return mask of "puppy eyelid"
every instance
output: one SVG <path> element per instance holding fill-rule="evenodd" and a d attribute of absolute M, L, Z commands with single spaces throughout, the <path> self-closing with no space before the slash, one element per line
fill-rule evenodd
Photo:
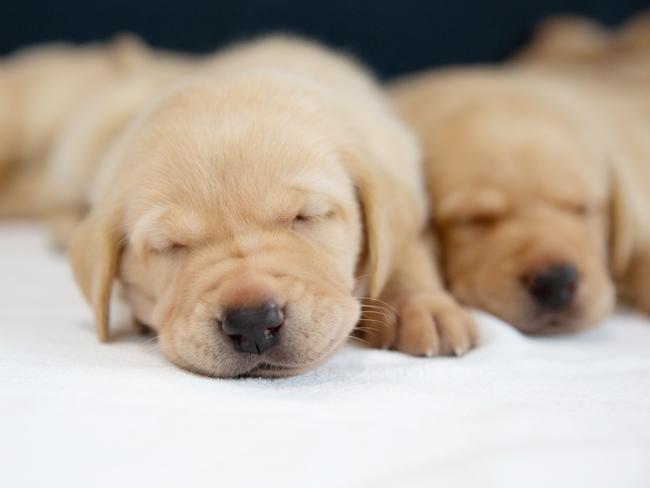
<path fill-rule="evenodd" d="M 593 210 L 591 206 L 585 203 L 568 203 L 561 206 L 565 209 L 578 216 L 585 216 L 590 214 Z"/>
<path fill-rule="evenodd" d="M 492 225 L 497 223 L 501 219 L 503 218 L 503 215 L 491 213 L 478 213 L 474 215 L 469 215 L 458 219 L 454 219 L 452 223 L 458 226 L 477 226 L 475 227 L 483 226 L 483 227 Z"/>
<path fill-rule="evenodd" d="M 585 215 L 589 213 L 590 209 L 587 204 L 580 204 L 574 206 L 573 210 L 576 214 L 581 215 Z"/>
<path fill-rule="evenodd" d="M 312 214 L 300 212 L 295 215 L 291 221 L 291 226 L 300 226 L 300 227 L 317 223 L 330 219 L 335 216 L 335 211 L 332 209 L 322 214 Z"/>
<path fill-rule="evenodd" d="M 171 242 L 162 247 L 152 247 L 150 248 L 152 252 L 157 254 L 176 253 L 187 249 L 188 245 L 175 242 Z"/>
<path fill-rule="evenodd" d="M 187 248 L 188 246 L 185 244 L 176 243 L 172 243 L 168 249 L 168 251 L 175 252 L 183 250 Z"/>

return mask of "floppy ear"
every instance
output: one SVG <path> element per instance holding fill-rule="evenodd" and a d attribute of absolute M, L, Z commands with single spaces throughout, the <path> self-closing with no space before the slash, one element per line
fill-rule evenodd
<path fill-rule="evenodd" d="M 368 294 L 370 298 L 378 298 L 385 286 L 395 266 L 396 260 L 406 241 L 417 237 L 419 214 L 413 196 L 409 194 L 405 187 L 394 181 L 387 172 L 378 165 L 370 166 L 361 159 L 357 152 L 345 150 L 342 156 L 344 164 L 354 181 L 363 217 L 364 235 L 364 249 L 362 262 L 359 267 L 361 275 L 369 275 L 369 285 Z"/>
<path fill-rule="evenodd" d="M 121 249 L 122 234 L 119 219 L 119 211 L 115 210 L 108 211 L 98 208 L 90 214 L 75 231 L 69 251 L 71 264 L 75 278 L 84 296 L 93 309 L 95 317 L 96 329 L 99 340 L 105 343 L 108 339 L 109 323 L 109 307 L 113 281 L 117 273 Z"/>
<path fill-rule="evenodd" d="M 610 166 L 610 228 L 609 245 L 611 274 L 617 279 L 623 278 L 635 253 L 635 249 L 644 238 L 647 231 L 644 225 L 643 208 L 643 195 L 626 162 L 618 158 L 612 158 Z"/>

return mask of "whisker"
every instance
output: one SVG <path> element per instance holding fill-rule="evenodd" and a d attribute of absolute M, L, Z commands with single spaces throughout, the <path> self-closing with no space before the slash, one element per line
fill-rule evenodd
<path fill-rule="evenodd" d="M 361 307 L 362 309 L 377 310 L 388 311 L 392 311 L 386 307 L 382 306 L 374 305 L 366 305 L 362 304 Z"/>
<path fill-rule="evenodd" d="M 369 324 L 365 326 L 363 325 L 357 325 L 359 326 L 355 327 L 355 330 L 367 331 L 371 330 L 372 331 L 378 330 L 380 329 L 376 326 L 372 324 Z"/>
<path fill-rule="evenodd" d="M 393 313 L 380 311 L 373 311 L 369 310 L 371 311 L 361 311 L 361 315 L 362 317 L 367 316 L 374 317 L 376 318 L 378 316 L 390 320 L 394 319 L 397 316 Z"/>
<path fill-rule="evenodd" d="M 156 343 L 158 339 L 158 337 L 159 336 L 155 335 L 152 337 L 147 339 L 140 344 L 145 345 L 153 343 Z"/>
<path fill-rule="evenodd" d="M 388 325 L 393 323 L 393 321 L 387 320 L 385 318 L 381 318 L 365 317 L 363 315 L 359 321 L 360 324 L 367 323 L 378 323 L 383 325 L 384 326 L 388 326 Z"/>
<path fill-rule="evenodd" d="M 383 321 L 371 319 L 365 319 L 361 321 L 364 324 L 371 323 L 375 323 L 380 324 L 383 328 L 387 327 L 387 324 Z M 358 326 L 357 327 L 358 329 Z"/>
<path fill-rule="evenodd" d="M 367 297 L 359 297 L 359 299 L 364 300 L 372 300 L 380 303 L 388 307 L 394 311 L 398 316 L 399 314 L 398 310 L 395 307 L 388 303 L 384 301 L 377 298 Z"/>
<path fill-rule="evenodd" d="M 349 336 L 349 338 L 348 339 L 352 341 L 362 345 L 367 346 L 369 345 L 369 342 L 361 338 L 353 336 Z"/>
<path fill-rule="evenodd" d="M 379 316 L 388 319 L 392 319 L 394 315 L 395 314 L 392 314 L 380 311 L 375 311 L 369 310 L 371 311 L 363 311 L 361 312 L 361 316 L 365 316 L 367 314 L 374 314 L 375 316 Z"/>
<path fill-rule="evenodd" d="M 384 306 L 376 305 L 362 304 L 361 307 L 362 309 L 371 310 L 379 310 L 387 312 L 394 313 L 394 310 Z"/>

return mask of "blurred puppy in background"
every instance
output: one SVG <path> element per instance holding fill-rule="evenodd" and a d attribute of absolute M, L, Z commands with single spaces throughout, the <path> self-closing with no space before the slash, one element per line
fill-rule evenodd
<path fill-rule="evenodd" d="M 85 111 L 99 93 L 112 89 L 114 83 L 139 73 L 155 71 L 170 73 L 190 62 L 178 56 L 168 53 L 153 52 L 136 37 L 121 35 L 109 43 L 82 46 L 50 45 L 22 50 L 4 59 L 0 64 L 0 217 L 16 217 L 43 216 L 50 213 L 57 196 L 48 194 L 52 186 L 47 181 L 47 161 L 51 158 L 65 131 L 72 124 L 79 123 L 81 112 Z"/>
<path fill-rule="evenodd" d="M 554 17 L 542 22 L 534 34 L 530 43 L 516 55 L 515 61 L 535 69 L 549 69 L 591 79 L 596 77 L 619 83 L 626 83 L 633 87 L 647 86 L 650 77 L 650 11 L 635 17 L 618 29 L 608 29 L 592 20 L 580 17 L 564 16 Z"/>
<path fill-rule="evenodd" d="M 100 339 L 108 338 L 109 303 L 113 281 L 118 280 L 136 321 L 158 331 L 162 350 L 174 364 L 202 374 L 224 377 L 247 375 L 281 376 L 298 373 L 323 361 L 345 341 L 361 317 L 368 342 L 379 347 L 391 347 L 415 355 L 462 354 L 476 343 L 472 320 L 441 286 L 432 257 L 431 243 L 423 235 L 427 214 L 418 146 L 414 137 L 398 119 L 380 88 L 355 62 L 315 44 L 276 35 L 226 50 L 207 63 L 200 73 L 153 97 L 137 110 L 128 126 L 99 145 L 104 153 L 89 203 L 90 211 L 75 233 L 70 249 L 73 271 L 84 294 L 94 308 Z M 95 119 L 107 120 L 115 102 L 125 99 L 118 84 L 76 123 L 53 166 L 61 185 L 79 178 L 78 160 L 83 166 L 88 144 L 102 128 L 88 130 L 86 123 Z"/>
<path fill-rule="evenodd" d="M 451 291 L 461 303 L 491 312 L 523 331 L 542 334 L 577 331 L 598 323 L 611 309 L 617 294 L 650 313 L 650 98 L 650 78 L 639 75 L 639 67 L 630 67 L 624 76 L 595 76 L 609 63 L 625 64 L 617 54 L 625 38 L 631 60 L 643 52 L 648 60 L 647 31 L 638 27 L 648 19 L 638 21 L 616 35 L 598 35 L 596 44 L 592 28 L 586 36 L 584 22 L 570 23 L 548 35 L 562 35 L 560 40 L 538 38 L 515 65 L 493 68 L 461 69 L 438 73 L 425 73 L 397 82 L 392 93 L 399 111 L 422 138 L 435 227 L 441 238 L 443 271 Z M 561 49 L 563 45 L 573 46 L 570 56 Z"/>

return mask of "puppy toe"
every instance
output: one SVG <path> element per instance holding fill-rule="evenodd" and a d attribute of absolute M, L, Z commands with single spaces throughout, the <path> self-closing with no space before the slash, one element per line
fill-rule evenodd
<path fill-rule="evenodd" d="M 368 346 L 383 349 L 391 348 L 410 355 L 430 357 L 445 355 L 450 356 L 461 356 L 477 344 L 477 333 L 473 319 L 469 313 L 449 297 L 425 294 L 418 294 L 393 301 L 392 306 L 397 313 L 382 313 L 380 317 L 367 313 L 358 328 Z"/>
<path fill-rule="evenodd" d="M 423 356 L 432 357 L 439 354 L 440 348 L 440 339 L 434 318 L 425 303 L 416 301 L 408 303 L 401 307 L 398 339 L 396 345 L 398 350 L 414 356 Z"/>
<path fill-rule="evenodd" d="M 453 302 L 440 307 L 434 313 L 435 320 L 438 331 L 441 338 L 441 354 L 450 356 L 452 355 L 459 356 L 463 355 L 476 345 L 477 333 L 476 328 L 472 318 L 463 308 Z"/>
<path fill-rule="evenodd" d="M 426 296 L 419 296 L 407 301 L 400 306 L 400 315 L 398 337 L 396 348 L 401 351 L 415 356 L 461 356 L 471 349 L 476 344 L 477 334 L 473 319 L 466 310 L 451 299 Z"/>

